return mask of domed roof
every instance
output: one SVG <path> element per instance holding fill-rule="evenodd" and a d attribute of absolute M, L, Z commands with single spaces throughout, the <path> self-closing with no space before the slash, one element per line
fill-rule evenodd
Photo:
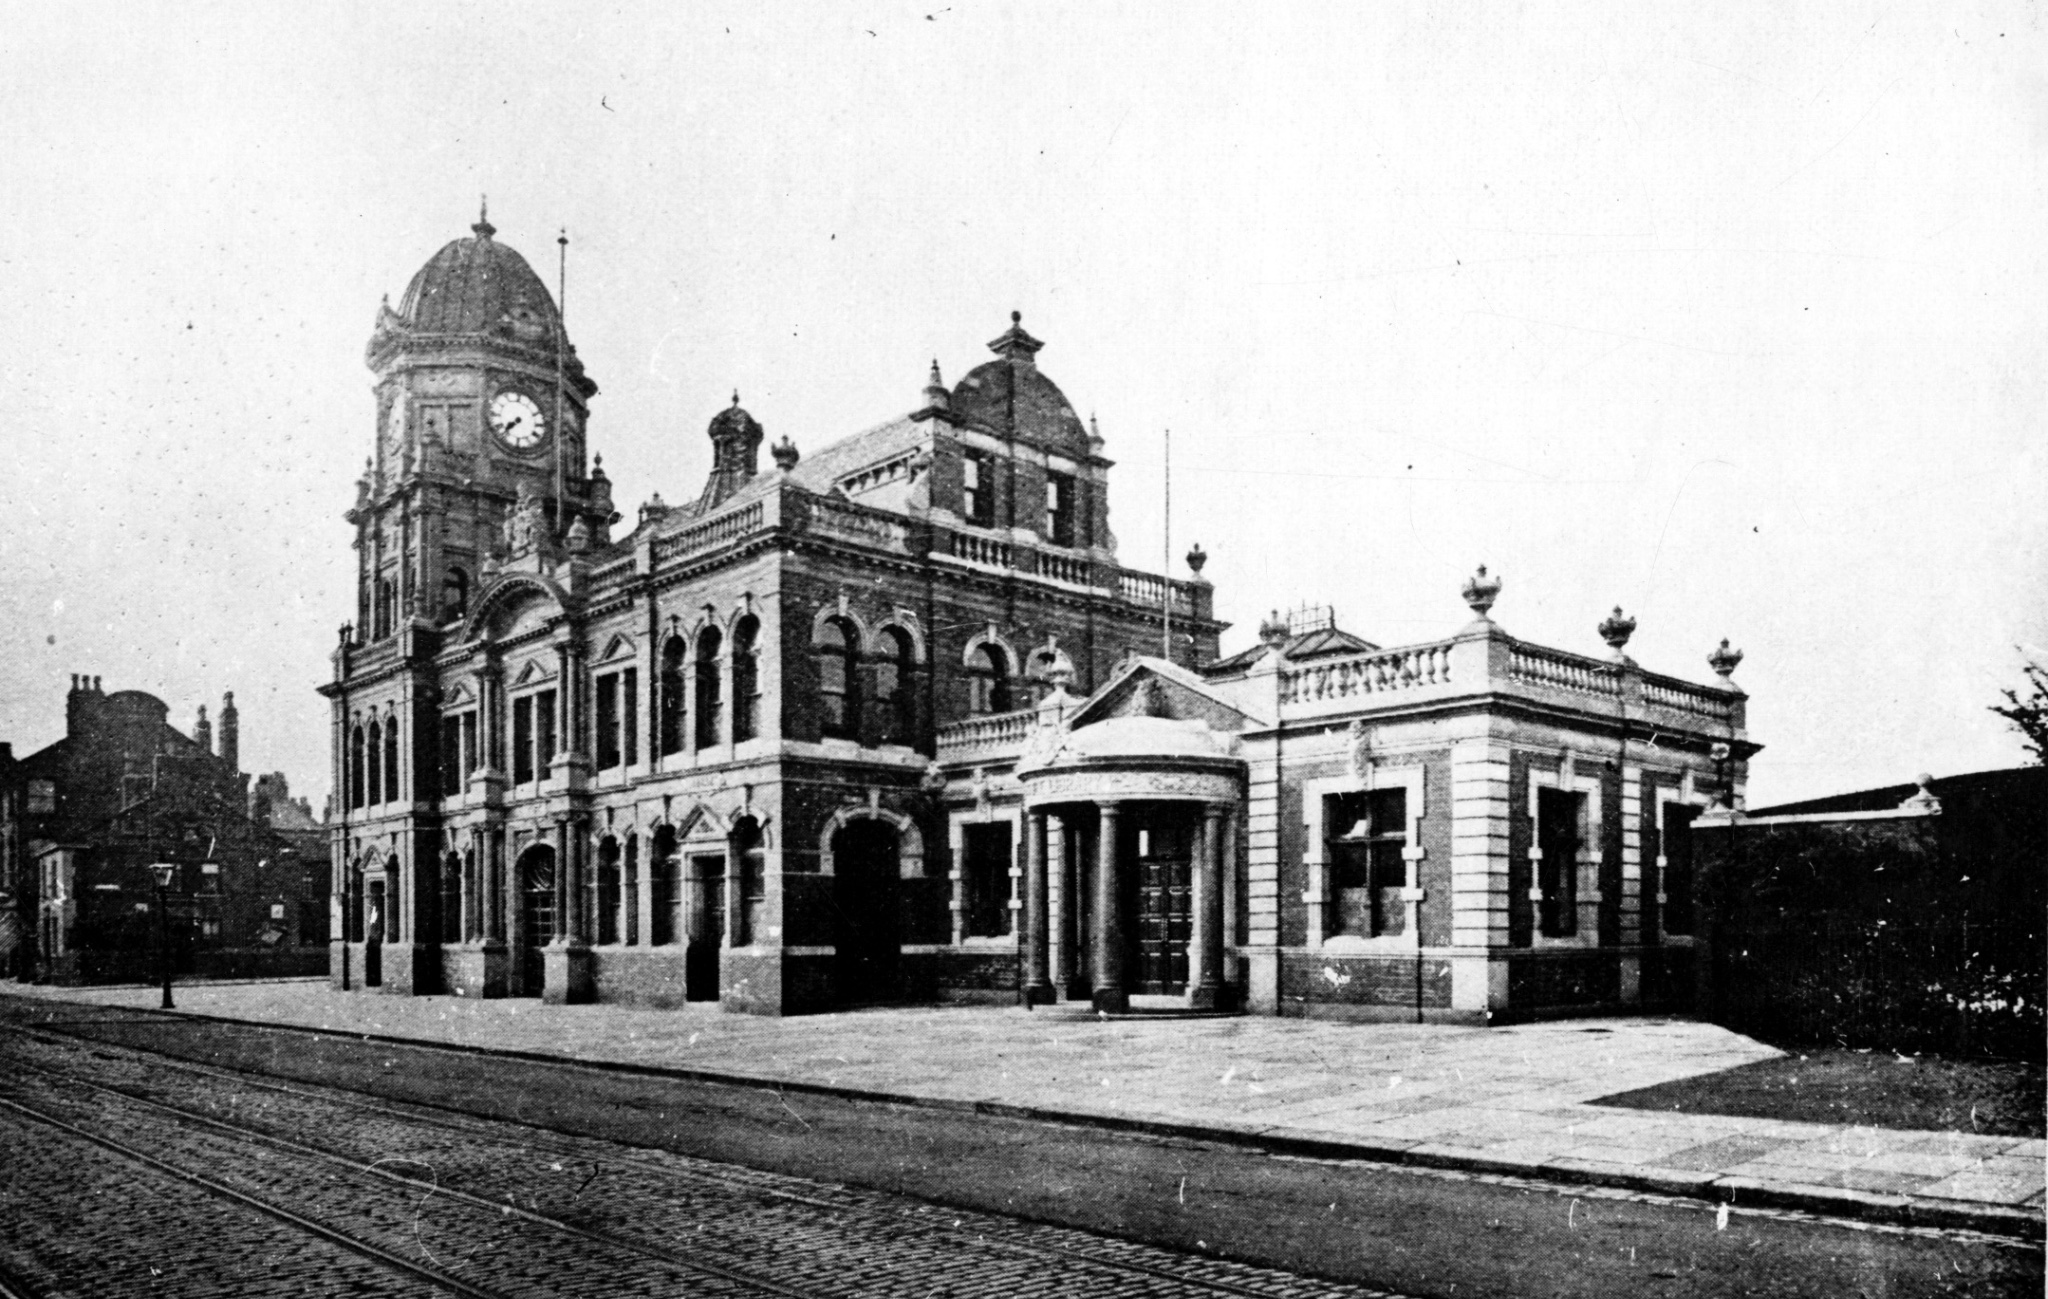
<path fill-rule="evenodd" d="M 999 357 L 972 370 L 952 389 L 949 405 L 954 416 L 963 423 L 978 424 L 996 432 L 1015 434 L 1084 452 L 1089 449 L 1089 433 L 1059 388 L 1038 369 L 1033 358 L 1043 344 L 1022 329 L 1019 313 L 1012 313 L 1012 329 L 988 345 Z"/>
<path fill-rule="evenodd" d="M 719 411 L 710 421 L 707 432 L 714 440 L 734 436 L 758 439 L 764 436 L 762 426 L 746 411 L 739 405 L 739 397 L 735 391 L 732 405 Z"/>
<path fill-rule="evenodd" d="M 550 348 L 561 317 L 547 288 L 519 252 L 494 240 L 495 229 L 484 219 L 472 227 L 473 237 L 451 241 L 435 254 L 411 280 L 397 313 L 413 331 L 433 334 L 497 334 Z"/>

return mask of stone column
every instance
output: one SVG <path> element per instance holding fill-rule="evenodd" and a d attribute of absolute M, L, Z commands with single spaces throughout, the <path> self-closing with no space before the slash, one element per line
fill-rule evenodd
<path fill-rule="evenodd" d="M 1194 870 L 1187 1001 L 1190 1009 L 1216 1009 L 1221 1003 L 1222 937 L 1223 808 L 1215 804 L 1203 805 L 1203 825 Z"/>
<path fill-rule="evenodd" d="M 1027 1006 L 1051 1003 L 1055 998 L 1049 970 L 1050 927 L 1048 873 L 1048 818 L 1044 810 L 1027 808 L 1025 894 L 1026 981 L 1023 998 Z"/>
<path fill-rule="evenodd" d="M 1099 838 L 1094 936 L 1095 958 L 1092 1004 L 1097 1011 L 1122 1013 L 1128 1010 L 1128 996 L 1123 986 L 1122 927 L 1118 904 L 1119 875 L 1117 853 L 1119 805 L 1113 801 L 1100 801 L 1098 805 Z"/>
<path fill-rule="evenodd" d="M 567 817 L 558 817 L 554 824 L 556 908 L 558 922 L 554 942 L 558 944 L 581 935 L 582 923 L 581 873 L 574 869 L 576 843 Z"/>

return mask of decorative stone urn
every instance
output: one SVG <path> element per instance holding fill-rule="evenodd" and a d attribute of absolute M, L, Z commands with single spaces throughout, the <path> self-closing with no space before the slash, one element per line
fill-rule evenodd
<path fill-rule="evenodd" d="M 1610 648 L 1616 660 L 1626 661 L 1625 648 L 1637 626 L 1636 619 L 1624 615 L 1620 606 L 1615 606 L 1610 616 L 1599 624 L 1596 631 Z"/>
<path fill-rule="evenodd" d="M 1467 579 L 1462 589 L 1463 598 L 1479 620 L 1486 621 L 1502 587 L 1502 580 L 1497 576 L 1489 576 L 1486 566 L 1482 564 L 1477 569 L 1475 575 Z"/>

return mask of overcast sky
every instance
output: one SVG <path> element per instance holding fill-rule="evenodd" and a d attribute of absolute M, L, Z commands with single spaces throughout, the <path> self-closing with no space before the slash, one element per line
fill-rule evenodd
<path fill-rule="evenodd" d="M 491 220 L 552 284 L 555 231 L 569 230 L 568 328 L 599 385 L 590 432 L 628 515 L 649 492 L 691 498 L 710 464 L 704 426 L 735 386 L 769 433 L 810 449 L 913 408 L 934 355 L 951 381 L 1021 310 L 1046 372 L 1102 425 L 1123 562 L 1162 562 L 1162 430 L 1173 430 L 1173 554 L 1200 540 L 1235 650 L 1268 608 L 1329 602 L 1346 628 L 1389 646 L 1447 636 L 1469 618 L 1457 589 L 1480 562 L 1506 578 L 1495 618 L 1520 638 L 1601 653 L 1594 626 L 1617 603 L 1641 621 L 1631 652 L 1647 667 L 1700 681 L 1722 636 L 1748 653 L 1753 804 L 2021 762 L 2024 752 L 1987 707 L 2048 635 L 2043 455 L 2047 68 L 2039 5 L 1048 5 L 493 5 L 0 7 L 0 413 L 13 454 L 0 484 L 0 736 L 25 754 L 61 736 L 69 672 L 163 696 L 177 724 L 236 690 L 247 769 L 280 769 L 318 805 L 327 792 L 326 658 L 354 606 L 348 506 L 374 431 L 365 348 L 378 304 L 490 202 Z"/>

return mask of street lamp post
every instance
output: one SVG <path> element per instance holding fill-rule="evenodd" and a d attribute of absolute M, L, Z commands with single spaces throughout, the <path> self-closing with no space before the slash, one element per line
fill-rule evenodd
<path fill-rule="evenodd" d="M 172 969 L 167 899 L 168 891 L 177 871 L 174 863 L 154 863 L 149 867 L 155 881 L 160 934 L 160 952 L 162 987 L 161 1009 L 174 1009 L 172 994 Z"/>

